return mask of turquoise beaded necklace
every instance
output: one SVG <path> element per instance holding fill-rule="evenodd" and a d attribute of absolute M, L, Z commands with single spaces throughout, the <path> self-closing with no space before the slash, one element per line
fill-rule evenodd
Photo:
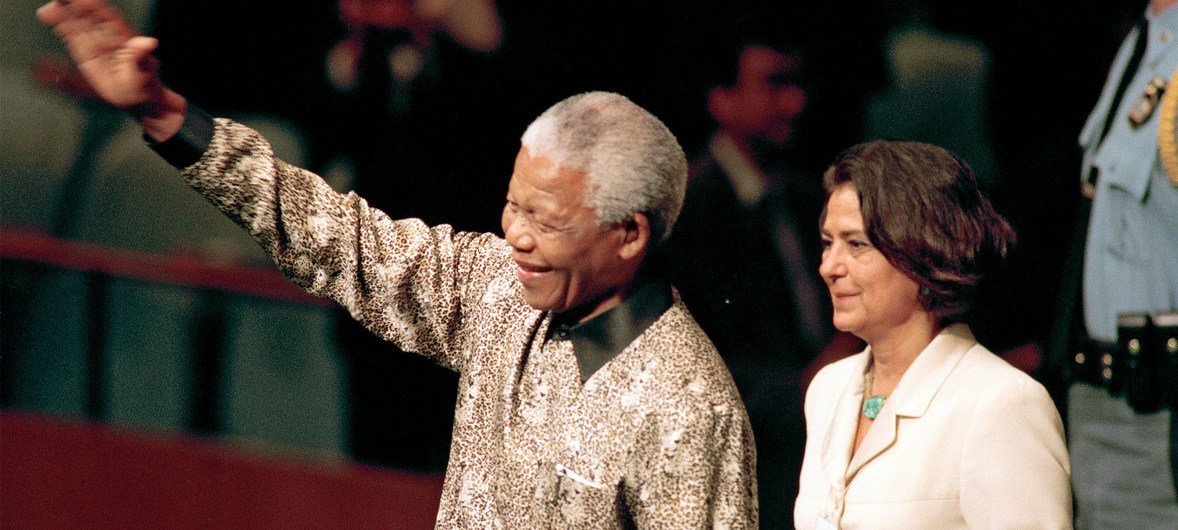
<path fill-rule="evenodd" d="M 863 390 L 864 402 L 862 406 L 862 414 L 871 420 L 875 420 L 883 406 L 886 396 L 882 395 L 871 395 L 874 377 L 873 371 L 870 366 L 864 379 L 864 386 Z"/>

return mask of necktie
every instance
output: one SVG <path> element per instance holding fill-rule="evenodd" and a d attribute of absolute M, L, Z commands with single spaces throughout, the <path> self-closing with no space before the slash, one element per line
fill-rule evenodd
<path fill-rule="evenodd" d="M 771 239 L 774 243 L 789 285 L 794 294 L 795 308 L 795 322 L 801 334 L 810 346 L 821 348 L 826 340 L 826 325 L 831 316 L 824 303 L 826 295 L 813 279 L 817 272 L 806 265 L 805 254 L 794 222 L 789 213 L 788 198 L 784 196 L 785 190 L 774 188 L 762 198 L 761 208 L 768 218 L 772 233 Z"/>
<path fill-rule="evenodd" d="M 1105 121 L 1096 144 L 1098 148 L 1109 132 L 1116 116 L 1121 102 L 1129 84 L 1135 76 L 1147 48 L 1148 26 L 1148 20 L 1143 16 L 1134 27 L 1136 34 L 1133 51 L 1129 60 L 1120 78 L 1116 92 L 1107 112 Z M 1094 196 L 1099 175 L 1094 167 L 1089 173 L 1086 180 L 1081 188 L 1082 195 L 1090 200 Z"/>
<path fill-rule="evenodd" d="M 1110 130 L 1127 87 L 1137 72 L 1147 47 L 1148 27 L 1148 21 L 1144 17 L 1135 25 L 1136 35 L 1133 52 L 1127 65 L 1121 76 L 1115 95 L 1106 117 L 1098 143 L 1103 141 Z"/>
<path fill-rule="evenodd" d="M 1111 128 L 1128 85 L 1135 75 L 1140 65 L 1147 47 L 1148 29 L 1148 19 L 1143 16 L 1134 27 L 1136 34 L 1133 51 L 1120 79 L 1096 145 L 1100 146 Z M 1099 173 L 1094 166 L 1090 171 L 1082 190 L 1083 197 L 1077 205 L 1076 220 L 1077 226 L 1082 227 L 1074 236 L 1071 255 L 1068 262 L 1074 264 L 1065 268 L 1064 273 L 1082 277 L 1084 246 L 1091 207 L 1091 200 L 1095 193 Z M 1077 286 L 1077 294 L 1072 312 L 1072 335 L 1077 336 L 1087 336 L 1083 313 L 1084 309 L 1082 278 L 1067 282 Z"/>

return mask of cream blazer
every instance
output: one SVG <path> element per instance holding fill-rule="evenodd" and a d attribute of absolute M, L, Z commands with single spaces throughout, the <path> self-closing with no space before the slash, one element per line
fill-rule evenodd
<path fill-rule="evenodd" d="M 871 348 L 823 368 L 811 383 L 805 401 L 807 440 L 794 514 L 797 528 L 889 529 L 894 528 L 1002 528 L 1043 529 L 1072 528 L 1070 467 L 1061 420 L 1051 399 L 1041 384 L 980 346 L 967 326 L 958 324 L 941 331 L 909 367 L 865 437 L 857 453 L 851 456 L 862 399 L 862 386 Z"/>

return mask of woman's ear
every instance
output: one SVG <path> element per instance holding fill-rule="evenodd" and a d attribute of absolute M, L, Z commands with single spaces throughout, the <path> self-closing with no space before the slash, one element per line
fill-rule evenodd
<path fill-rule="evenodd" d="M 643 213 L 635 213 L 621 223 L 622 235 L 622 243 L 619 249 L 619 255 L 622 259 L 629 260 L 644 256 L 650 245 L 651 232 L 649 218 Z"/>

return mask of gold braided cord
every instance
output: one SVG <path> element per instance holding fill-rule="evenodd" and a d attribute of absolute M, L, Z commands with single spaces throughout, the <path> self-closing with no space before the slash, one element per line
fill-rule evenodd
<path fill-rule="evenodd" d="M 1178 139 L 1176 127 L 1178 120 L 1178 68 L 1176 68 L 1169 80 L 1167 88 L 1162 97 L 1161 104 L 1158 133 L 1158 149 L 1163 168 L 1169 179 L 1174 185 L 1178 186 Z"/>

